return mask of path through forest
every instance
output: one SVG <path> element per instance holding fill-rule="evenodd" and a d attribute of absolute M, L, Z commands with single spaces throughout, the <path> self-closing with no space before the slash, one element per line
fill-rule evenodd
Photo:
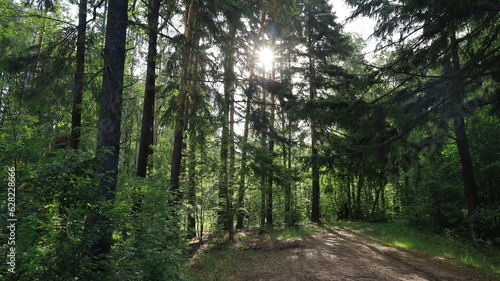
<path fill-rule="evenodd" d="M 242 267 L 233 269 L 230 276 L 219 280 L 274 280 L 298 281 L 303 280 L 354 280 L 358 281 L 369 280 L 430 280 L 434 281 L 487 280 L 500 280 L 493 277 L 487 277 L 470 269 L 447 262 L 430 254 L 412 251 L 403 250 L 378 244 L 370 237 L 356 233 L 346 228 L 337 228 L 324 230 L 310 237 L 286 239 L 282 238 L 272 239 L 243 239 L 239 251 L 253 251 L 251 255 L 237 255 Z"/>

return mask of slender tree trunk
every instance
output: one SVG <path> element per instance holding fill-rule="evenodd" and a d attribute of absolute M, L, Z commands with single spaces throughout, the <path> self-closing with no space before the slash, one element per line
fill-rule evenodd
<path fill-rule="evenodd" d="M 191 239 L 196 236 L 196 224 L 195 213 L 196 207 L 195 209 L 196 203 L 196 164 L 197 160 L 196 155 L 197 151 L 196 150 L 196 140 L 192 135 L 189 140 L 189 153 L 188 176 L 188 182 L 187 201 L 188 205 L 187 216 L 187 221 L 188 235 Z M 193 124 L 190 129 L 194 131 Z"/>
<path fill-rule="evenodd" d="M 284 208 L 285 216 L 284 220 L 285 226 L 290 226 L 291 224 L 291 179 L 287 179 L 284 186 Z M 284 142 L 282 145 L 283 161 L 283 166 L 288 168 L 288 146 L 291 144 L 289 143 Z M 285 118 L 285 114 L 283 110 L 282 119 L 282 127 L 287 129 L 288 132 L 287 123 L 287 119 Z M 287 138 L 288 142 L 291 142 L 290 137 Z M 291 172 L 291 168 L 289 168 L 287 172 Z"/>
<path fill-rule="evenodd" d="M 262 161 L 261 164 L 260 192 L 261 194 L 260 218 L 260 227 L 262 228 L 266 223 L 266 187 L 267 183 L 266 178 L 267 173 L 266 168 L 264 161 Z M 262 102 L 261 108 L 262 118 L 265 119 L 266 111 L 266 106 L 265 106 L 267 98 L 266 90 L 263 87 L 262 92 L 261 102 Z M 266 132 L 267 128 L 262 128 L 261 137 L 261 147 L 263 151 L 267 149 L 266 144 Z M 266 122 L 262 122 L 263 124 Z"/>
<path fill-rule="evenodd" d="M 270 169 L 268 169 L 267 180 L 267 198 L 266 219 L 267 225 L 272 226 L 273 224 L 273 173 L 272 166 L 273 168 L 274 148 L 275 143 L 274 138 L 275 106 L 275 93 L 271 91 L 270 95 L 271 103 L 269 125 L 269 131 L 270 135 L 269 140 L 269 148 L 268 152 L 269 156 L 268 162 Z M 275 78 L 275 68 L 273 62 L 271 73 L 271 78 L 274 82 Z"/>
<path fill-rule="evenodd" d="M 84 81 L 85 57 L 85 44 L 87 24 L 87 0 L 80 0 L 79 7 L 79 23 L 77 29 L 77 33 L 76 66 L 76 70 L 74 78 L 73 103 L 72 116 L 71 136 L 70 141 L 70 147 L 74 149 L 79 149 L 81 132 L 82 108 L 83 97 Z"/>
<path fill-rule="evenodd" d="M 359 173 L 357 186 L 356 199 L 356 204 L 354 214 L 355 212 L 355 217 L 356 219 L 360 219 L 362 214 L 361 205 L 361 194 L 363 189 L 364 181 L 364 175 L 363 177 L 361 170 Z"/>
<path fill-rule="evenodd" d="M 120 141 L 120 134 L 123 88 L 125 59 L 126 53 L 126 39 L 128 0 L 110 0 L 107 19 L 104 55 L 104 69 L 98 129 L 97 148 L 97 158 L 102 161 L 96 173 L 103 174 L 100 181 L 101 190 L 106 200 L 110 201 L 114 201 L 116 196 L 115 192 L 117 184 Z M 93 259 L 101 259 L 110 252 L 112 241 L 112 228 L 110 220 L 105 214 L 93 214 L 89 220 L 100 231 L 95 234 L 99 236 L 92 244 L 90 248 L 90 254 Z"/>
<path fill-rule="evenodd" d="M 157 52 L 158 30 L 158 20 L 161 0 L 149 0 L 148 3 L 149 8 L 148 11 L 148 49 L 147 60 L 146 79 L 144 95 L 142 123 L 137 166 L 137 176 L 142 177 L 146 177 L 147 172 L 151 167 L 150 163 L 148 166 L 148 159 L 153 153 L 152 145 L 153 145 L 155 96 L 156 94 L 156 68 Z"/>
<path fill-rule="evenodd" d="M 241 167 L 239 175 L 239 182 L 238 197 L 236 206 L 237 214 L 237 221 L 236 228 L 241 230 L 244 226 L 244 221 L 245 213 L 241 209 L 244 204 L 244 199 L 246 187 L 245 186 L 246 181 L 247 165 L 247 147 L 249 132 L 249 125 L 251 109 L 251 98 L 255 90 L 255 85 L 253 81 L 254 75 L 254 66 L 252 63 L 250 71 L 250 83 L 247 90 L 245 91 L 246 97 L 245 121 L 244 126 L 243 136 L 241 148 L 242 153 L 241 160 Z"/>
<path fill-rule="evenodd" d="M 34 90 L 35 86 L 36 86 L 35 81 L 40 63 L 41 59 L 42 52 L 44 40 L 44 34 L 47 27 L 46 23 L 43 24 L 38 40 L 37 54 L 35 62 L 33 69 L 33 71 L 30 76 L 29 81 L 30 79 L 30 86 L 31 90 Z M 44 13 L 46 16 L 48 9 L 44 9 Z"/>
<path fill-rule="evenodd" d="M 292 212 L 291 214 L 292 206 L 292 154 L 292 135 L 291 122 L 289 117 L 286 111 L 285 107 L 282 107 L 282 126 L 285 131 L 287 135 L 287 141 L 283 143 L 283 165 L 287 168 L 288 174 L 288 178 L 285 183 L 284 189 L 285 207 L 284 205 L 285 215 L 285 226 L 290 226 L 295 222 L 292 222 Z M 286 69 L 291 69 L 291 52 L 287 52 L 287 59 L 285 65 Z M 291 81 L 291 72 L 287 71 L 283 71 L 287 81 Z M 289 89 L 286 90 L 289 91 Z"/>
<path fill-rule="evenodd" d="M 219 189 L 219 204 L 220 212 L 219 217 L 221 228 L 229 233 L 229 239 L 232 240 L 233 230 L 233 223 L 231 187 L 231 182 L 232 176 L 230 172 L 233 168 L 228 166 L 231 162 L 230 155 L 231 146 L 233 146 L 231 138 L 231 107 L 231 97 L 234 96 L 234 84 L 235 80 L 234 65 L 234 55 L 235 51 L 234 46 L 234 39 L 236 32 L 236 30 L 234 26 L 230 24 L 227 48 L 224 60 L 224 96 L 223 105 L 222 126 L 221 149 L 221 163 Z"/>
<path fill-rule="evenodd" d="M 348 175 L 347 178 L 346 190 L 347 194 L 347 206 L 346 215 L 346 219 L 350 219 L 352 215 L 352 209 L 353 203 L 352 205 L 353 198 L 351 190 L 352 182 L 352 177 Z"/>
<path fill-rule="evenodd" d="M 245 214 L 241 209 L 244 204 L 245 188 L 247 168 L 247 147 L 249 132 L 249 123 L 251 107 L 251 95 L 254 91 L 255 87 L 251 81 L 251 83 L 247 91 L 247 97 L 245 113 L 245 119 L 243 137 L 241 148 L 242 152 L 241 161 L 241 165 L 239 185 L 238 194 L 237 209 L 237 221 L 236 228 L 239 229 L 243 228 L 243 225 Z"/>
<path fill-rule="evenodd" d="M 196 67 L 194 59 L 194 48 L 193 43 L 196 41 L 194 36 L 198 13 L 198 0 L 192 0 L 189 6 L 187 14 L 185 33 L 185 45 L 182 57 L 182 63 L 181 74 L 177 104 L 176 117 L 176 124 L 175 128 L 171 164 L 171 171 L 170 188 L 174 195 L 173 205 L 179 205 L 181 200 L 180 185 L 180 179 L 183 147 L 184 135 L 187 125 L 187 107 L 189 103 L 189 92 L 193 85 L 190 81 L 194 80 L 193 74 L 195 73 Z"/>
<path fill-rule="evenodd" d="M 311 119 L 311 159 L 312 181 L 312 196 L 311 217 L 311 221 L 316 223 L 320 223 L 320 176 L 318 160 L 317 135 L 316 121 Z M 314 59 L 312 56 L 312 40 L 313 39 L 309 38 L 309 75 L 310 97 L 311 101 L 316 99 L 316 68 Z"/>
<path fill-rule="evenodd" d="M 373 204 L 372 207 L 370 215 L 373 216 L 374 216 L 376 210 L 379 203 L 379 198 L 382 192 L 383 188 L 384 187 L 380 186 L 379 187 L 375 189 L 375 199 Z"/>
<path fill-rule="evenodd" d="M 234 46 L 232 46 L 233 50 L 232 55 L 233 57 L 231 66 L 232 70 L 231 69 L 232 75 L 229 77 L 233 79 L 232 84 L 232 90 L 230 91 L 229 102 L 229 167 L 228 174 L 229 181 L 228 202 L 229 218 L 228 216 L 229 234 L 229 239 L 232 240 L 234 235 L 233 223 L 235 210 L 233 204 L 233 199 L 234 191 L 233 187 L 235 182 L 235 163 L 236 159 L 235 142 L 234 120 L 235 112 L 235 89 L 234 85 L 235 81 L 234 64 Z M 234 32 L 230 29 L 230 35 L 233 39 L 236 35 L 236 30 L 234 27 Z"/>

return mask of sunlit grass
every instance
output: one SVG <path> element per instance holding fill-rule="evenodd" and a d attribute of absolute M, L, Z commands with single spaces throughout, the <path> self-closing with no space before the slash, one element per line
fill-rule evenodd
<path fill-rule="evenodd" d="M 496 248 L 487 244 L 474 244 L 470 242 L 454 240 L 443 236 L 428 233 L 424 233 L 407 227 L 401 224 L 395 223 L 351 223 L 347 224 L 343 223 L 345 226 L 358 227 L 358 232 L 372 236 L 379 242 L 386 245 L 401 248 L 412 250 L 423 251 L 435 254 L 436 256 L 455 263 L 465 265 L 490 274 L 500 274 L 500 251 Z"/>

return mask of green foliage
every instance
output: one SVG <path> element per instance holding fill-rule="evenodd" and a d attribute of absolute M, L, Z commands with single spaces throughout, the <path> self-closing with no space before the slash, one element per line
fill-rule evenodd
<path fill-rule="evenodd" d="M 115 236 L 116 240 L 113 261 L 114 273 L 115 278 L 122 280 L 181 280 L 177 272 L 184 257 L 182 233 L 178 227 L 178 218 L 173 215 L 175 210 L 171 205 L 172 196 L 163 188 L 167 183 L 164 178 L 153 177 L 144 179 L 140 178 L 127 180 L 118 187 L 120 191 L 118 197 L 112 217 L 115 222 Z"/>
<path fill-rule="evenodd" d="M 88 230 L 85 226 L 85 219 L 89 213 L 96 212 L 101 204 L 101 193 L 98 187 L 94 170 L 95 160 L 92 154 L 62 151 L 55 151 L 50 162 L 33 172 L 32 177 L 18 187 L 16 200 L 17 216 L 20 220 L 17 236 L 19 240 L 16 243 L 18 253 L 24 253 L 18 255 L 16 274 L 9 276 L 18 280 L 67 280 L 79 276 L 89 276 L 91 263 L 85 255 L 92 237 L 92 230 L 98 233 L 99 229 Z M 18 175 L 23 175 L 22 171 Z"/>
<path fill-rule="evenodd" d="M 17 217 L 21 219 L 16 233 L 18 238 L 16 242 L 18 255 L 16 275 L 8 275 L 13 280 L 71 280 L 75 278 L 87 280 L 175 280 L 179 278 L 176 273 L 183 257 L 182 242 L 176 217 L 174 218 L 169 196 L 162 188 L 166 183 L 154 180 L 132 180 L 119 186 L 118 199 L 114 204 L 105 201 L 98 184 L 99 180 L 94 170 L 98 161 L 92 153 L 58 150 L 49 163 L 33 173 L 33 178 L 25 182 L 19 189 L 17 199 Z M 88 254 L 91 243 L 100 237 L 99 233 L 110 228 L 102 224 L 90 224 L 89 218 L 95 213 L 104 214 L 113 221 L 114 244 L 111 259 L 102 262 L 111 276 L 104 272 L 95 271 L 96 264 Z M 141 190 L 141 206 L 133 212 L 137 197 L 132 196 L 134 190 Z M 2 264 L 1 272 L 7 272 L 6 265 Z M 2 239 L 7 235 L 4 229 Z"/>

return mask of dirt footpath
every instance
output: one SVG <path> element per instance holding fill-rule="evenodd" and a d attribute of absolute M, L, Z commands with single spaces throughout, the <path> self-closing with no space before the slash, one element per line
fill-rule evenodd
<path fill-rule="evenodd" d="M 493 277 L 482 276 L 467 268 L 452 264 L 431 255 L 384 246 L 377 244 L 370 237 L 354 233 L 348 229 L 325 230 L 312 237 L 299 239 L 285 239 L 249 240 L 244 242 L 247 247 L 244 251 L 254 251 L 254 258 L 249 258 L 241 261 L 245 268 L 244 272 L 236 270 L 230 280 L 283 280 L 290 281 L 313 280 L 353 280 L 357 281 L 370 280 L 416 280 L 449 281 L 472 280 L 500 280 Z"/>

